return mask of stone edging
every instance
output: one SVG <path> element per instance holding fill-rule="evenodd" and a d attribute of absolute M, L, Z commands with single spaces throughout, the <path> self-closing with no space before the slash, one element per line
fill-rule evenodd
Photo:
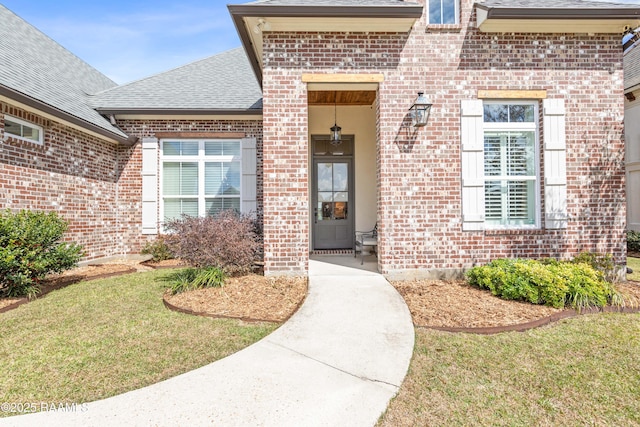
<path fill-rule="evenodd" d="M 436 330 L 448 332 L 469 333 L 487 335 L 495 334 L 503 332 L 520 332 L 546 325 L 560 320 L 586 314 L 609 313 L 636 313 L 640 312 L 640 307 L 619 307 L 608 306 L 601 308 L 591 308 L 578 311 L 573 309 L 565 310 L 543 318 L 532 321 L 519 324 L 489 327 L 465 328 L 467 327 L 439 327 L 433 326 L 415 325 L 416 327 Z"/>
<path fill-rule="evenodd" d="M 26 297 L 19 298 L 17 301 L 4 307 L 0 308 L 0 314 L 9 311 L 29 302 L 42 298 L 51 292 L 82 281 L 90 281 L 112 277 L 122 275 L 138 272 L 135 268 L 128 268 L 130 269 L 93 276 L 88 279 L 81 279 L 79 280 L 71 279 L 64 281 L 54 286 L 44 286 L 41 292 L 32 300 L 30 300 Z"/>

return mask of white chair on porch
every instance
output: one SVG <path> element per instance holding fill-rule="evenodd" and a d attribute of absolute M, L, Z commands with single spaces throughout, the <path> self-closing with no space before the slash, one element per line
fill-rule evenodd
<path fill-rule="evenodd" d="M 357 257 L 358 250 L 361 254 L 361 265 L 363 265 L 364 259 L 364 246 L 372 247 L 375 255 L 377 249 L 378 241 L 377 222 L 375 226 L 372 230 L 366 231 L 356 231 L 355 236 L 354 257 Z"/>

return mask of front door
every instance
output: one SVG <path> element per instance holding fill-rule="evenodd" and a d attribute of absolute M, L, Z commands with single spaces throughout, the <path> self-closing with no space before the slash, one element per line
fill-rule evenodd
<path fill-rule="evenodd" d="M 353 248 L 354 228 L 354 217 L 353 172 L 352 157 L 338 157 L 334 151 L 329 158 L 325 152 L 314 152 L 313 169 L 313 193 L 312 197 L 313 215 L 313 243 L 314 249 L 340 249 Z M 349 140 L 342 143 L 349 144 Z"/>

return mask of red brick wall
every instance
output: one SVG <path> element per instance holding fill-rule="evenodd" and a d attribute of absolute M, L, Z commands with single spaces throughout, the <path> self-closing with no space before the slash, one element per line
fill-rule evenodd
<path fill-rule="evenodd" d="M 85 259 L 90 260 L 109 256 L 139 253 L 146 240 L 153 237 L 141 235 L 141 151 L 139 143 L 132 147 L 117 146 L 56 122 L 14 107 L 0 102 L 0 139 L 4 134 L 4 113 L 42 126 L 44 130 L 44 144 L 40 145 L 9 137 L 7 141 L 0 143 L 0 209 L 11 209 L 56 210 L 70 225 L 65 238 L 83 245 L 87 254 Z M 119 124 L 125 132 L 139 137 L 154 136 L 156 132 L 202 132 L 245 133 L 247 137 L 256 137 L 258 148 L 258 208 L 262 207 L 261 179 L 262 175 L 260 154 L 262 142 L 262 125 L 260 121 L 186 120 L 125 120 Z"/>
<path fill-rule="evenodd" d="M 119 127 L 126 133 L 140 138 L 156 136 L 157 131 L 165 134 L 191 132 L 236 133 L 244 133 L 246 137 L 256 137 L 258 158 L 257 164 L 258 198 L 258 210 L 262 210 L 262 161 L 261 157 L 262 139 L 262 122 L 258 120 L 189 120 L 171 119 L 137 120 L 127 119 L 118 121 Z M 122 225 L 122 248 L 127 253 L 138 253 L 146 241 L 155 237 L 141 235 L 142 222 L 141 215 L 142 183 L 142 156 L 140 143 L 131 148 L 121 150 L 119 158 L 119 165 L 121 176 L 119 188 L 119 213 Z"/>
<path fill-rule="evenodd" d="M 115 204 L 118 175 L 115 161 L 117 150 L 115 144 L 104 141 L 53 121 L 0 102 L 0 140 L 4 134 L 4 113 L 42 126 L 44 130 L 44 144 L 40 145 L 10 137 L 5 141 L 0 141 L 0 209 L 27 209 L 58 212 L 70 225 L 64 239 L 84 245 L 87 260 L 113 255 L 119 252 L 118 246 L 117 219 Z"/>
<path fill-rule="evenodd" d="M 308 193 L 305 186 L 308 172 L 306 85 L 300 81 L 302 72 L 335 73 L 384 73 L 378 92 L 378 218 L 380 230 L 379 263 L 383 273 L 423 270 L 460 269 L 498 257 L 568 257 L 585 250 L 613 253 L 617 262 L 624 263 L 625 206 L 622 125 L 623 114 L 622 77 L 622 55 L 619 35 L 529 34 L 483 34 L 474 29 L 471 0 L 462 0 L 461 26 L 426 27 L 424 17 L 408 34 L 308 33 L 264 33 L 265 237 L 271 258 L 267 259 L 266 272 L 305 272 L 308 253 Z M 475 99 L 480 89 L 546 90 L 548 98 L 564 98 L 566 106 L 567 158 L 569 228 L 561 231 L 463 232 L 461 227 L 460 100 Z M 407 111 L 419 90 L 424 90 L 434 103 L 429 124 L 415 134 L 406 127 Z"/>

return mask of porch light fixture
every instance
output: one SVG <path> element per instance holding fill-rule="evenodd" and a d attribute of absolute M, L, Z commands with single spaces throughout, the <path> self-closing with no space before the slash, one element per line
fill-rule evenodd
<path fill-rule="evenodd" d="M 413 127 L 424 127 L 427 123 L 432 105 L 429 101 L 424 95 L 424 92 L 418 92 L 418 96 L 414 102 L 410 109 L 410 114 L 412 121 Z"/>
<path fill-rule="evenodd" d="M 342 143 L 341 136 L 341 127 L 337 125 L 337 94 L 338 93 L 334 92 L 334 125 L 330 129 L 330 144 L 336 146 Z"/>

